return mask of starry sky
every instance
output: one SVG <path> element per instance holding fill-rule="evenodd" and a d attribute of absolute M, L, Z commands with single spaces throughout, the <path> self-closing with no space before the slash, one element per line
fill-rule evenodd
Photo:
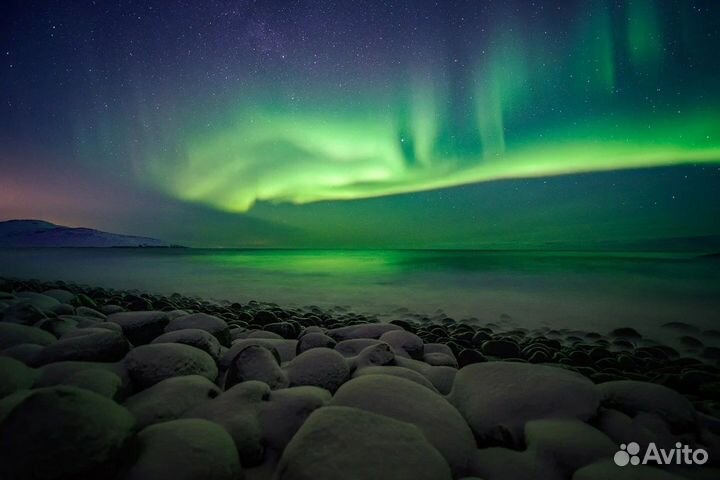
<path fill-rule="evenodd" d="M 720 76 L 717 47 L 720 43 L 720 6 L 713 0 L 454 1 L 285 0 L 269 1 L 12 1 L 0 5 L 0 219 L 38 218 L 62 224 L 156 237 L 191 246 L 387 248 L 565 248 L 720 249 Z"/>

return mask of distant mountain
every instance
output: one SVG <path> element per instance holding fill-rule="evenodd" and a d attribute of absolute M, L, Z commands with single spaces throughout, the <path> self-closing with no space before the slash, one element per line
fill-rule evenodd
<path fill-rule="evenodd" d="M 110 233 L 88 228 L 77 228 L 62 226 L 39 220 L 12 220 L 0 222 L 0 247 L 172 247 L 176 246 L 158 239 Z"/>

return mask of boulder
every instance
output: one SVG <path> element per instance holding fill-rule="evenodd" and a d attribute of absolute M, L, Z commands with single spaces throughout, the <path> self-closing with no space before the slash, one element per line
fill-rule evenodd
<path fill-rule="evenodd" d="M 479 440 L 494 443 L 499 442 L 512 445 L 522 444 L 524 426 L 528 421 L 546 418 L 574 418 L 585 421 L 595 414 L 600 402 L 600 394 L 591 381 L 576 373 L 564 369 L 540 365 L 509 362 L 490 362 L 468 365 L 458 371 L 449 398 L 464 417 Z"/>
<path fill-rule="evenodd" d="M 258 416 L 258 403 L 269 400 L 271 392 L 267 384 L 256 381 L 248 381 L 233 386 L 214 399 L 200 404 L 186 412 L 182 417 L 187 418 L 200 418 L 212 421 L 222 426 L 230 435 L 233 440 L 243 466 L 255 466 L 262 461 L 264 450 L 261 425 Z"/>
<path fill-rule="evenodd" d="M 506 448 L 496 447 L 477 449 L 469 468 L 471 474 L 479 478 L 490 480 L 566 480 L 567 476 L 559 470 L 554 462 L 536 455 L 531 451 L 518 451 Z"/>
<path fill-rule="evenodd" d="M 373 346 L 379 344 L 386 344 L 377 339 L 360 338 L 358 339 L 353 339 L 340 341 L 335 345 L 334 349 L 340 353 L 345 357 L 353 357 L 358 355 L 363 350 L 370 346 Z"/>
<path fill-rule="evenodd" d="M 22 303 L 31 305 L 42 311 L 52 311 L 53 308 L 63 303 L 50 296 L 35 292 L 27 291 L 24 291 L 16 293 L 17 303 Z"/>
<path fill-rule="evenodd" d="M 437 392 L 437 390 L 427 378 L 421 374 L 413 370 L 404 367 L 388 365 L 389 366 L 371 366 L 362 368 L 358 370 L 353 374 L 353 378 L 365 375 L 388 375 L 403 378 L 412 381 L 429 389 L 432 391 Z"/>
<path fill-rule="evenodd" d="M 297 354 L 301 353 L 314 348 L 334 348 L 336 344 L 335 340 L 323 333 L 314 333 L 310 332 L 302 336 L 299 341 L 297 347 Z"/>
<path fill-rule="evenodd" d="M 27 344 L 23 343 L 3 350 L 0 353 L 1 355 L 16 359 L 29 366 L 34 367 L 38 366 L 36 359 L 40 352 L 45 347 L 35 344 Z"/>
<path fill-rule="evenodd" d="M 120 376 L 116 373 L 108 369 L 101 369 L 88 369 L 80 370 L 68 375 L 55 385 L 71 386 L 85 389 L 111 399 L 117 400 L 125 396 L 127 388 Z"/>
<path fill-rule="evenodd" d="M 645 465 L 628 466 L 621 468 L 612 461 L 601 461 L 581 468 L 573 474 L 572 480 L 606 480 L 610 479 L 617 480 L 686 480 L 686 477 L 676 475 L 658 468 Z"/>
<path fill-rule="evenodd" d="M 0 405 L 0 478 L 15 479 L 33 479 L 108 478 L 114 473 L 116 465 L 134 428 L 134 418 L 127 410 L 109 399 L 82 389 L 71 387 L 53 387 L 20 391 L 3 399 Z"/>
<path fill-rule="evenodd" d="M 421 430 L 429 442 L 444 456 L 455 477 L 464 474 L 476 448 L 474 437 L 470 429 L 461 415 L 444 397 L 412 381 L 386 375 L 364 375 L 343 384 L 332 399 L 329 405 L 359 408 L 415 425 Z"/>
<path fill-rule="evenodd" d="M 452 478 L 449 467 L 443 458 L 416 426 L 359 409 L 346 407 L 323 407 L 314 411 L 289 443 L 282 456 L 275 474 L 276 480 L 334 480 L 341 478 L 348 480 L 404 479 L 423 480 L 448 480 Z"/>
<path fill-rule="evenodd" d="M 120 478 L 124 480 L 153 480 L 165 478 L 176 480 L 237 480 L 241 475 L 241 468 L 238 455 L 230 435 L 220 426 L 215 423 L 201 419 L 180 419 L 152 425 L 142 430 L 137 437 L 138 455 L 135 461 Z"/>
<path fill-rule="evenodd" d="M 134 312 L 123 312 L 112 314 L 107 317 L 107 321 L 119 324 L 122 328 L 124 334 L 131 343 L 136 346 L 148 344 L 155 338 L 163 333 L 169 321 L 169 317 L 166 312 L 156 311 L 136 311 Z"/>
<path fill-rule="evenodd" d="M 221 390 L 207 378 L 197 375 L 189 375 L 166 379 L 126 399 L 124 405 L 137 419 L 138 428 L 143 428 L 156 423 L 180 418 L 185 412 L 220 395 Z"/>
<path fill-rule="evenodd" d="M 62 304 L 72 304 L 76 296 L 72 293 L 66 290 L 60 289 L 51 289 L 42 292 L 42 296 L 43 295 L 54 298 L 58 302 Z"/>
<path fill-rule="evenodd" d="M 527 422 L 525 426 L 525 438 L 529 449 L 536 455 L 556 464 L 560 469 L 568 475 L 580 468 L 603 459 L 611 459 L 619 446 L 603 433 L 590 425 L 575 419 L 541 419 Z"/>
<path fill-rule="evenodd" d="M 456 368 L 458 367 L 458 363 L 455 357 L 451 356 L 441 353 L 430 353 L 424 355 L 423 360 L 426 363 L 432 366 L 446 366 Z"/>
<path fill-rule="evenodd" d="M 198 329 L 206 331 L 216 337 L 222 346 L 230 347 L 230 331 L 227 323 L 223 320 L 215 316 L 202 313 L 196 313 L 194 314 L 182 316 L 172 319 L 165 328 L 165 332 L 170 332 L 187 329 Z"/>
<path fill-rule="evenodd" d="M 319 387 L 334 393 L 339 386 L 347 380 L 350 374 L 350 367 L 344 357 L 334 350 L 327 348 L 315 348 L 302 353 L 289 362 L 284 369 L 288 377 L 290 386 L 298 386 L 305 385 Z"/>
<path fill-rule="evenodd" d="M 395 350 L 396 354 L 400 351 L 405 353 L 412 358 L 417 359 L 422 359 L 424 351 L 424 347 L 422 339 L 418 336 L 412 333 L 402 330 L 393 330 L 385 333 L 380 336 L 379 340 L 388 344 Z"/>
<path fill-rule="evenodd" d="M 330 392 L 321 388 L 312 386 L 297 386 L 270 392 L 268 398 L 258 403 L 258 418 L 262 433 L 262 441 L 266 448 L 271 449 L 277 452 L 282 452 L 302 425 L 313 411 L 325 405 L 331 398 Z"/>
<path fill-rule="evenodd" d="M 105 394 L 112 388 L 116 388 L 116 396 L 123 396 L 130 388 L 130 378 L 122 363 L 106 363 L 90 362 L 65 361 L 48 364 L 38 369 L 39 375 L 33 387 L 38 388 L 62 385 L 78 386 L 96 391 L 96 387 Z M 112 377 L 103 373 L 94 374 L 91 372 L 105 372 L 116 377 L 120 380 L 120 384 Z M 93 388 L 89 388 L 91 384 L 96 386 Z"/>
<path fill-rule="evenodd" d="M 352 366 L 357 369 L 372 366 L 379 366 L 390 365 L 395 363 L 396 356 L 391 347 L 387 344 L 383 342 L 379 342 L 368 346 L 359 352 L 357 356 L 349 359 Z M 396 357 L 400 359 L 404 357 Z M 409 361 L 413 360 L 407 359 Z"/>
<path fill-rule="evenodd" d="M 220 358 L 222 349 L 220 343 L 215 336 L 205 330 L 197 329 L 183 329 L 165 333 L 155 338 L 151 343 L 178 343 L 192 346 L 206 352 L 217 362 Z"/>
<path fill-rule="evenodd" d="M 35 381 L 38 373 L 33 369 L 28 367 L 21 362 L 12 358 L 4 356 L 0 356 L 0 399 L 1 399 L 19 390 L 30 389 Z"/>
<path fill-rule="evenodd" d="M 151 344 L 137 347 L 131 350 L 124 359 L 123 363 L 135 385 L 142 390 L 168 378 L 187 375 L 200 375 L 214 382 L 218 373 L 217 367 L 213 359 L 205 352 L 197 348 L 182 344 Z"/>
<path fill-rule="evenodd" d="M 687 398 L 664 386 L 653 383 L 629 380 L 622 380 L 602 383 L 597 386 L 602 396 L 602 404 L 607 407 L 615 409 L 633 417 L 641 412 L 652 413 L 658 415 L 671 425 L 685 431 L 691 430 L 696 422 L 696 413 L 692 404 Z"/>
<path fill-rule="evenodd" d="M 256 345 L 247 345 L 236 354 L 227 372 L 224 384 L 225 389 L 246 381 L 253 380 L 264 382 L 272 389 L 285 388 L 290 384 L 287 375 L 279 366 L 276 358 L 271 351 L 262 346 Z"/>
<path fill-rule="evenodd" d="M 85 328 L 72 331 L 54 343 L 45 347 L 35 359 L 40 365 L 67 360 L 82 361 L 112 362 L 121 360 L 129 350 L 129 345 L 123 334 L 112 330 L 93 328 Z"/>
<path fill-rule="evenodd" d="M 274 339 L 252 338 L 250 339 L 240 339 L 233 341 L 232 346 L 223 353 L 220 363 L 221 368 L 227 369 L 239 351 L 249 345 L 255 345 L 262 346 L 273 352 L 277 359 L 278 363 L 287 362 L 293 359 L 296 355 L 298 340 Z"/>
<path fill-rule="evenodd" d="M 20 344 L 33 344 L 45 346 L 51 344 L 57 340 L 55 336 L 48 332 L 39 328 L 16 323 L 0 322 L 0 350 L 4 350 Z"/>
<path fill-rule="evenodd" d="M 391 331 L 402 331 L 403 329 L 396 325 L 385 323 L 367 323 L 347 326 L 328 330 L 326 334 L 339 342 L 344 340 L 362 338 L 378 339 L 385 333 Z"/>

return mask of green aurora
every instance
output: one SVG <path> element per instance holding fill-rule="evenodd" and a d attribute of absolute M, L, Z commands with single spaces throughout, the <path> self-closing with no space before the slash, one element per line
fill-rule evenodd
<path fill-rule="evenodd" d="M 37 218 L 60 224 L 161 238 L 177 244 L 201 247 L 492 249 L 634 249 L 720 251 L 720 72 L 717 67 L 720 38 L 720 3 L 715 0 L 452 0 L 351 1 L 301 0 L 274 2 L 162 2 L 158 0 L 117 2 L 27 2 L 11 2 L 12 15 L 0 16 L 7 42 L 0 64 L 0 219 Z"/>
<path fill-rule="evenodd" d="M 718 162 L 720 150 L 718 89 L 705 86 L 706 77 L 692 78 L 690 69 L 711 56 L 701 31 L 693 31 L 692 19 L 680 16 L 680 33 L 670 30 L 657 1 L 628 1 L 622 17 L 612 13 L 606 2 L 591 1 L 565 33 L 565 42 L 548 40 L 548 32 L 525 28 L 520 19 L 510 16 L 493 25 L 481 38 L 440 38 L 422 47 L 426 64 L 408 63 L 390 73 L 370 72 L 383 80 L 359 78 L 353 91 L 342 86 L 343 77 L 334 75 L 310 82 L 304 72 L 292 72 L 273 89 L 261 81 L 224 107 L 200 116 L 213 119 L 213 128 L 197 128 L 189 118 L 169 155 L 150 151 L 139 168 L 154 186 L 177 198 L 232 212 L 247 212 L 258 202 L 302 204 L 327 200 L 351 200 L 429 190 L 501 179 L 542 177 L 575 173 Z M 682 63 L 674 52 L 679 48 L 694 52 Z"/>

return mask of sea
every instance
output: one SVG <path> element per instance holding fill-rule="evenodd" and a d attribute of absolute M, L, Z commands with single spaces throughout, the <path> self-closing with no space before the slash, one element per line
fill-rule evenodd
<path fill-rule="evenodd" d="M 436 322 L 448 317 L 458 321 L 503 323 L 526 328 L 546 327 L 590 330 L 604 333 L 619 327 L 631 326 L 650 335 L 669 322 L 684 322 L 703 330 L 720 328 L 720 260 L 691 253 L 528 251 L 408 250 L 306 250 L 155 248 L 17 248 L 0 250 L 0 276 L 65 281 L 88 285 L 165 294 L 177 293 L 220 301 L 247 302 L 254 300 L 290 307 L 315 306 L 377 315 L 385 321 L 415 313 Z"/>

